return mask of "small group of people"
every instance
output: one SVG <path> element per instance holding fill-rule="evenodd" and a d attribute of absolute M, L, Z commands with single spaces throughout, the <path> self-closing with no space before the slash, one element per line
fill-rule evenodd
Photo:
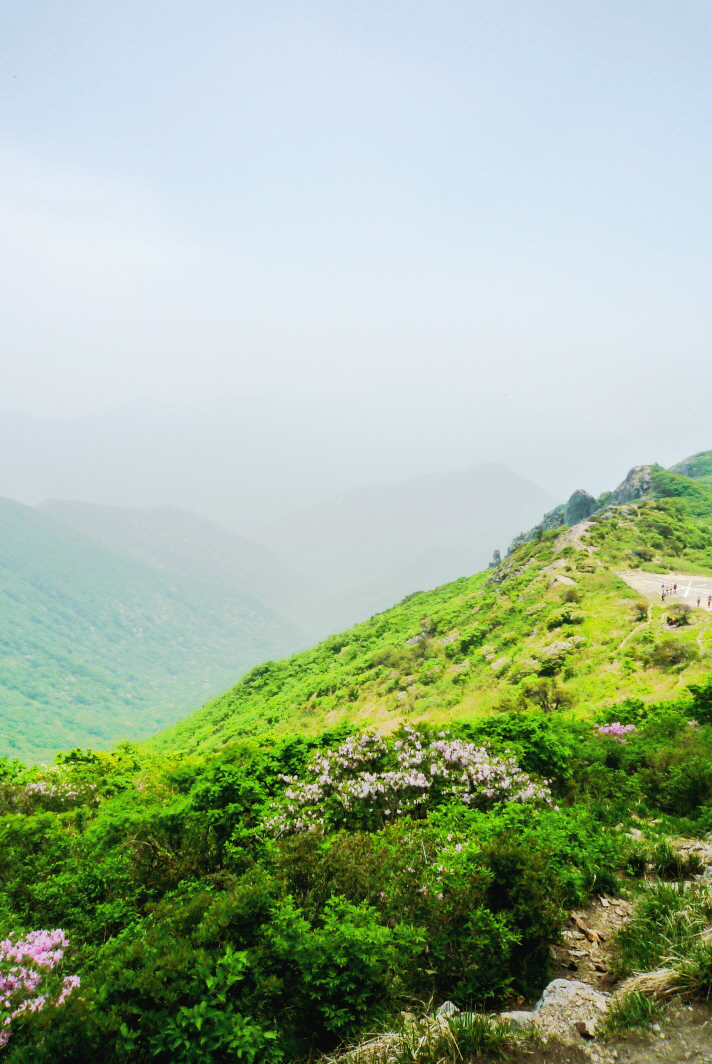
<path fill-rule="evenodd" d="M 664 602 L 668 595 L 677 595 L 677 583 L 669 585 L 662 583 L 661 586 L 661 598 Z M 712 609 L 712 593 L 709 593 L 707 599 L 707 608 L 708 610 Z M 699 593 L 697 596 L 697 608 L 701 608 L 702 597 Z"/>

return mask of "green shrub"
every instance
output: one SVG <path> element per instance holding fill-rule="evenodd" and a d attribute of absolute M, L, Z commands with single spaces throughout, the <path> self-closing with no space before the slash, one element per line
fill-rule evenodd
<path fill-rule="evenodd" d="M 357 905 L 336 896 L 327 901 L 320 924 L 313 928 L 289 899 L 275 912 L 266 933 L 265 946 L 259 963 L 272 977 L 292 1026 L 306 1035 L 324 1032 L 339 1039 L 352 1035 L 393 999 L 400 987 L 402 970 L 409 970 L 415 956 L 420 954 L 424 943 L 422 932 L 404 924 L 391 928 L 382 926 L 374 909 L 363 903 Z"/>
<path fill-rule="evenodd" d="M 663 639 L 654 646 L 651 656 L 653 663 L 663 668 L 668 668 L 683 664 L 696 659 L 698 654 L 695 648 L 672 637 Z"/>
<path fill-rule="evenodd" d="M 550 630 L 567 624 L 576 625 L 583 623 L 585 619 L 584 613 L 577 609 L 571 604 L 566 604 L 551 611 L 547 618 L 547 628 Z"/>
<path fill-rule="evenodd" d="M 712 916 L 712 903 L 708 890 L 696 885 L 688 886 L 680 882 L 676 884 L 658 883 L 651 884 L 638 895 L 633 915 L 629 923 L 616 934 L 613 973 L 616 978 L 626 977 L 635 973 L 652 971 L 660 967 L 675 964 L 676 959 L 683 963 L 690 958 L 697 958 L 699 979 L 704 979 L 704 968 L 708 958 L 708 952 L 700 941 L 700 934 L 707 926 Z"/>
<path fill-rule="evenodd" d="M 276 1043 L 277 1033 L 264 1028 L 239 1012 L 231 998 L 231 989 L 242 980 L 248 966 L 247 953 L 234 953 L 230 947 L 213 968 L 203 966 L 197 970 L 205 985 L 204 996 L 193 1006 L 182 1006 L 174 1016 L 165 1018 L 149 1041 L 158 1064 L 162 1061 L 172 1064 L 216 1064 L 235 1056 L 249 1064 L 265 1061 L 275 1064 L 283 1059 L 284 1054 Z M 123 1024 L 121 1030 L 122 1039 L 131 1046 L 138 1032 L 131 1031 Z"/>

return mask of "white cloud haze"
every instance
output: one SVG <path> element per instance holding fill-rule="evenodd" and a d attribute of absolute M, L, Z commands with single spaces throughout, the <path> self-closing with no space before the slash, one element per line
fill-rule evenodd
<path fill-rule="evenodd" d="M 4 107 L 0 124 L 0 407 L 50 418 L 90 417 L 65 431 L 87 440 L 84 454 L 55 451 L 56 427 L 36 427 L 36 454 L 5 431 L 0 492 L 34 502 L 45 494 L 69 494 L 128 504 L 173 501 L 215 514 L 220 493 L 260 491 L 318 497 L 354 484 L 498 459 L 561 495 L 579 485 L 601 491 L 639 460 L 673 461 L 712 444 L 708 413 L 712 372 L 710 168 L 712 10 L 707 3 L 509 2 L 242 2 L 102 2 L 9 0 L 0 13 Z M 220 437 L 224 446 L 244 448 L 239 462 L 226 462 L 209 424 L 232 404 L 251 433 Z M 119 468 L 104 456 L 130 434 L 144 445 Z M 211 492 L 184 491 L 191 454 Z M 193 440 L 165 455 L 160 441 Z"/>

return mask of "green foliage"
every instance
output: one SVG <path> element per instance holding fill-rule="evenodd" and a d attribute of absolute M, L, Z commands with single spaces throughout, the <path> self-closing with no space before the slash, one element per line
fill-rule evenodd
<path fill-rule="evenodd" d="M 246 953 L 236 953 L 228 946 L 225 954 L 218 961 L 213 972 L 204 966 L 197 971 L 205 985 L 205 996 L 193 1006 L 182 1006 L 176 1015 L 167 1019 L 149 1041 L 155 1057 L 180 1064 L 213 1064 L 230 1059 L 244 1060 L 248 1064 L 266 1060 L 277 1063 L 284 1055 L 276 1044 L 277 1034 L 273 1031 L 268 1031 L 237 1011 L 230 994 L 235 984 L 243 979 L 248 964 Z M 125 1044 L 136 1045 L 136 1034 L 123 1024 L 119 1031 Z"/>
<path fill-rule="evenodd" d="M 675 832 L 701 836 L 712 829 L 712 681 L 709 677 L 707 617 L 692 609 L 672 637 L 665 629 L 663 604 L 645 603 L 615 573 L 637 565 L 712 568 L 712 493 L 705 484 L 655 471 L 657 497 L 599 512 L 580 548 L 557 549 L 558 527 L 520 544 L 499 568 L 413 597 L 300 655 L 255 666 L 234 688 L 148 746 L 125 745 L 111 754 L 72 749 L 51 769 L 28 769 L 18 762 L 0 761 L 0 931 L 62 926 L 72 940 L 72 970 L 82 974 L 82 992 L 51 1016 L 26 1017 L 5 1054 L 10 1063 L 90 1060 L 99 1064 L 178 1060 L 306 1061 L 407 1012 L 401 1048 L 405 1062 L 414 1030 L 424 1039 L 432 1017 L 414 1018 L 415 1002 L 453 1000 L 467 1012 L 431 1036 L 433 1060 L 459 1051 L 465 1060 L 502 1045 L 474 1009 L 535 1000 L 549 976 L 550 945 L 557 942 L 568 911 L 596 892 L 616 893 L 623 878 L 692 876 L 700 870 L 694 853 L 683 858 L 666 838 Z M 403 768 L 394 754 L 406 724 L 413 739 L 413 770 L 429 769 L 427 744 L 447 728 L 454 739 L 487 748 L 486 764 L 507 758 L 552 789 L 552 805 L 519 805 L 495 790 L 480 809 L 456 799 L 439 767 L 420 789 L 434 796 L 392 824 L 378 776 Z M 709 917 L 701 894 L 664 883 L 642 891 L 629 937 L 620 940 L 620 973 L 652 967 L 669 955 L 684 959 L 689 987 L 708 986 L 712 964 L 695 934 Z M 356 796 L 347 816 L 319 816 L 301 833 L 280 835 L 271 818 L 313 784 L 316 755 L 329 765 L 383 723 L 382 763 L 341 766 Z M 616 1022 L 632 1022 L 645 1006 L 631 998 Z M 598 725 L 626 725 L 606 735 Z"/>
<path fill-rule="evenodd" d="M 692 660 L 697 656 L 695 648 L 675 638 L 669 637 L 661 640 L 655 646 L 651 655 L 652 661 L 663 668 L 668 668 L 681 665 Z"/>
<path fill-rule="evenodd" d="M 712 451 L 704 451 L 696 454 L 671 467 L 670 472 L 690 478 L 703 481 L 709 483 L 712 476 Z"/>
<path fill-rule="evenodd" d="M 375 910 L 364 903 L 356 904 L 335 895 L 327 901 L 317 926 L 313 928 L 291 901 L 286 900 L 274 914 L 266 937 L 267 945 L 261 961 L 280 982 L 280 995 L 305 1034 L 323 1032 L 340 1038 L 350 1035 L 375 1017 L 377 1009 L 393 997 L 398 987 L 400 971 L 408 970 L 423 946 L 423 933 L 403 923 L 391 928 L 382 925 Z"/>
<path fill-rule="evenodd" d="M 675 884 L 651 884 L 644 889 L 637 899 L 633 918 L 616 936 L 616 956 L 615 975 L 620 977 L 656 969 L 670 958 L 688 956 L 695 948 L 700 934 L 712 918 L 712 906 L 707 889 L 681 883 Z"/>
<path fill-rule="evenodd" d="M 552 611 L 547 618 L 547 627 L 549 630 L 566 625 L 578 625 L 583 623 L 585 619 L 585 615 L 579 610 L 575 609 L 571 604 L 566 604 Z"/>
<path fill-rule="evenodd" d="M 301 636 L 264 606 L 231 590 L 166 572 L 116 553 L 32 508 L 2 498 L 0 510 L 0 752 L 34 762 L 51 761 L 55 751 L 82 743 L 104 747 L 125 737 L 146 738 L 203 703 L 207 696 L 224 688 L 255 661 L 301 643 Z"/>
<path fill-rule="evenodd" d="M 648 1024 L 662 1015 L 663 1009 L 662 1005 L 639 991 L 634 991 L 622 997 L 613 997 L 606 1018 L 606 1028 L 613 1033 L 638 1027 Z"/>

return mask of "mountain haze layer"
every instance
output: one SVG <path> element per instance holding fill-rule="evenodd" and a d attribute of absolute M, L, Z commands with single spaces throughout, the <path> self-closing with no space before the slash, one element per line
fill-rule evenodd
<path fill-rule="evenodd" d="M 75 501 L 50 500 L 38 505 L 37 509 L 115 551 L 161 569 L 248 595 L 282 614 L 304 613 L 303 602 L 310 592 L 277 556 L 264 546 L 231 532 L 200 516 L 169 506 L 126 508 Z"/>
<path fill-rule="evenodd" d="M 196 707 L 256 662 L 300 645 L 303 634 L 257 600 L 229 589 L 161 570 L 112 551 L 41 512 L 9 500 L 0 500 L 0 751 L 33 760 L 49 759 L 58 748 L 81 745 L 104 746 L 119 739 L 144 737 Z"/>
<path fill-rule="evenodd" d="M 495 549 L 504 549 L 514 535 L 555 502 L 554 496 L 498 464 L 484 463 L 463 472 L 420 477 L 409 481 L 357 489 L 296 512 L 268 525 L 258 534 L 261 541 L 302 574 L 324 596 L 324 611 L 332 630 L 380 611 L 406 594 L 436 586 L 487 566 Z"/>
<path fill-rule="evenodd" d="M 0 677 L 0 749 L 37 761 L 61 747 L 81 745 L 103 746 L 120 738 L 143 738 L 193 709 L 259 661 L 294 650 L 384 608 L 402 596 L 484 566 L 495 547 L 550 502 L 549 495 L 499 466 L 482 466 L 471 471 L 364 489 L 305 510 L 272 529 L 275 546 L 250 541 L 200 516 L 171 507 L 126 508 L 78 501 L 49 500 L 33 508 L 5 500 L 0 508 L 3 593 L 2 630 L 3 662 Z"/>

